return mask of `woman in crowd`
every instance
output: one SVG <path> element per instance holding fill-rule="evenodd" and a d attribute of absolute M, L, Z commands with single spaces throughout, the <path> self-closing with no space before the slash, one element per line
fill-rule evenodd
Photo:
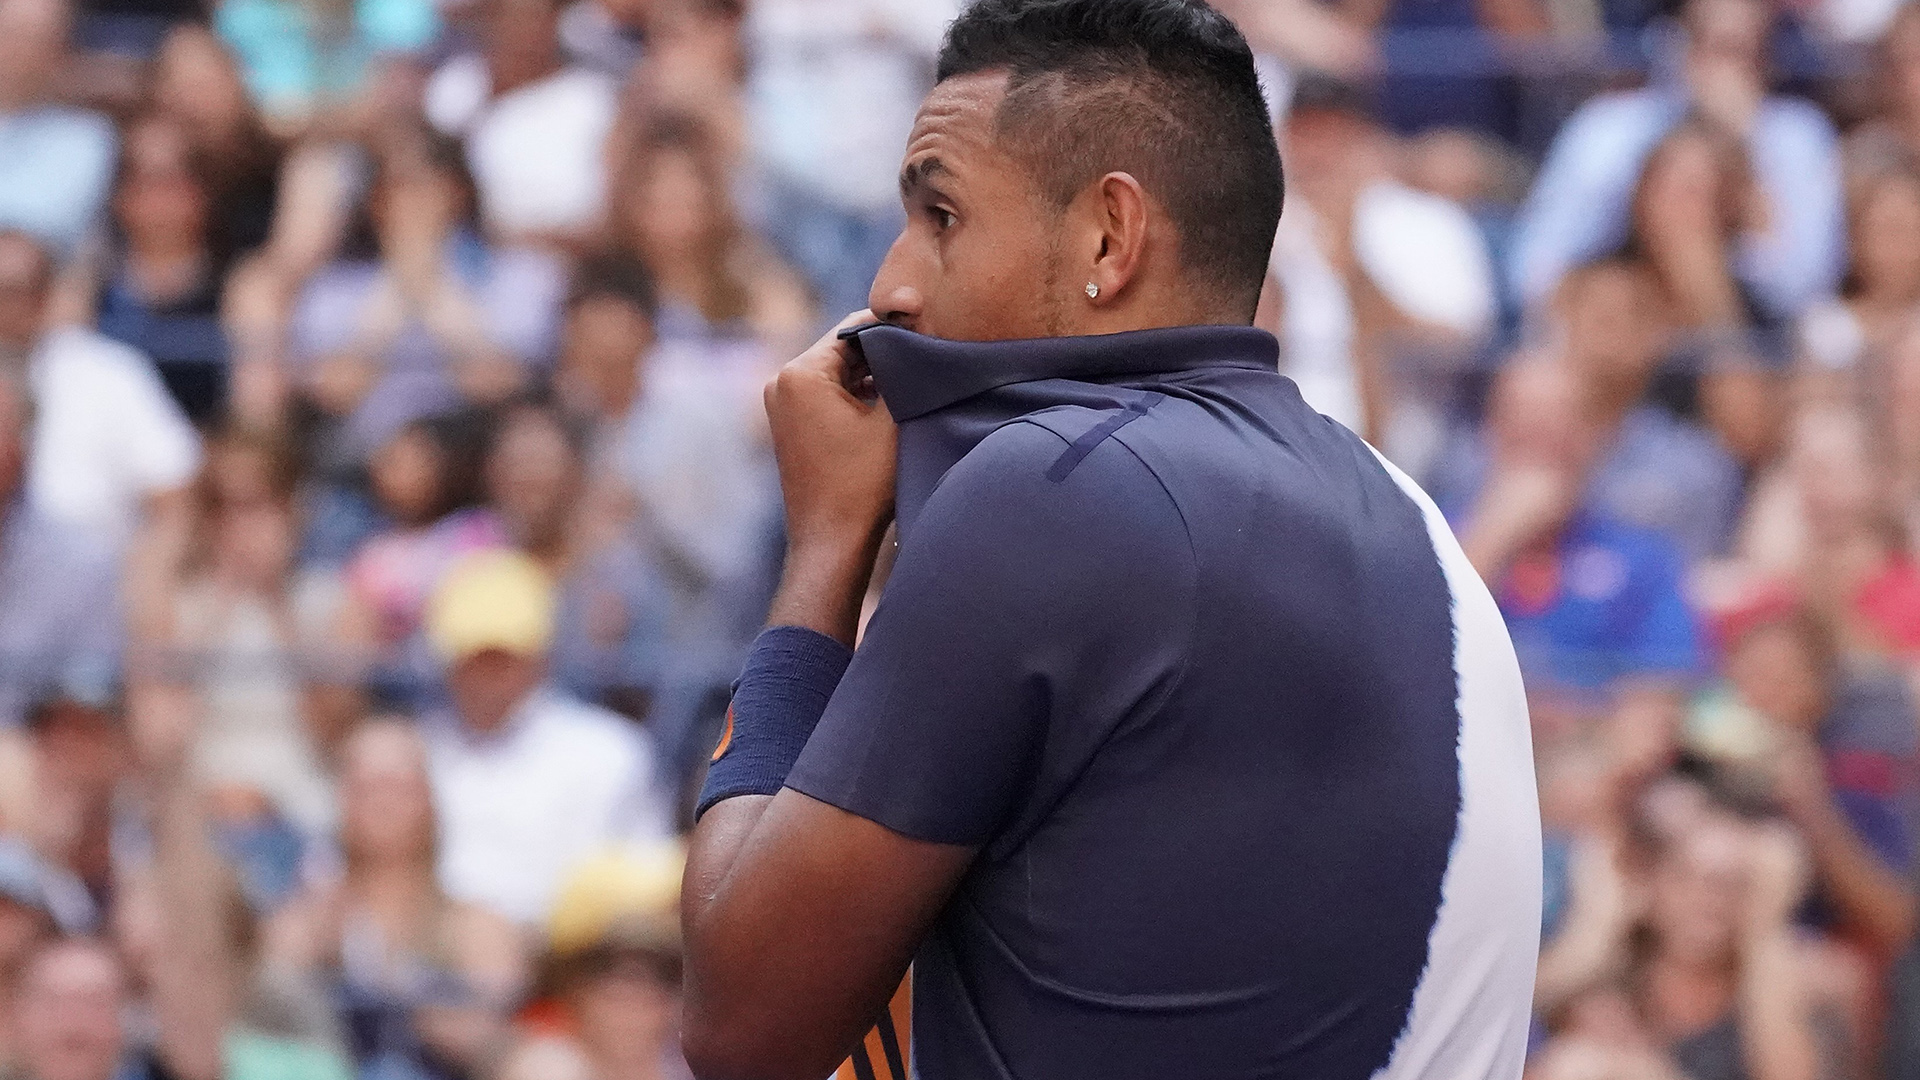
<path fill-rule="evenodd" d="M 220 318 L 220 294 L 231 254 L 217 235 L 213 182 L 186 123 L 156 111 L 135 119 L 125 129 L 111 204 L 114 227 L 95 299 L 99 331 L 137 348 L 152 358 L 169 390 L 190 418 L 205 425 L 223 412 L 227 383 L 228 350 Z"/>
<path fill-rule="evenodd" d="M 367 206 L 371 242 L 361 254 L 321 270 L 307 285 L 295 311 L 291 336 L 294 361 L 304 367 L 304 391 L 323 413 L 345 421 L 344 451 L 363 460 L 384 436 L 409 420 L 467 404 L 501 403 L 526 383 L 532 368 L 551 357 L 565 279 L 551 259 L 533 252 L 491 247 L 476 228 L 474 188 L 459 144 L 425 130 L 406 129 L 389 134 L 379 146 Z"/>
<path fill-rule="evenodd" d="M 526 960 L 519 932 L 496 915 L 445 896 L 436 874 L 436 824 L 423 744 L 408 723 L 374 719 L 348 737 L 341 754 L 339 847 L 342 863 L 338 877 L 311 885 L 275 917 L 267 935 L 266 964 L 289 973 L 320 973 L 336 988 L 356 1060 L 367 1075 L 389 1080 L 429 1080 L 480 1075 L 502 1049 L 508 1014 L 526 979 Z"/>
<path fill-rule="evenodd" d="M 1645 317 L 1666 319 L 1677 332 L 1676 357 L 1688 382 L 1697 386 L 1699 413 L 1735 457 L 1750 468 L 1764 463 L 1773 453 L 1776 434 L 1772 338 L 1793 312 L 1768 311 L 1738 277 L 1735 253 L 1744 236 L 1765 230 L 1764 209 L 1740 142 L 1708 121 L 1695 119 L 1681 124 L 1656 148 L 1645 165 L 1634 200 L 1626 256 L 1648 268 L 1658 286 L 1663 311 Z"/>
<path fill-rule="evenodd" d="M 593 499 L 586 500 L 586 434 L 550 406 L 520 403 L 499 417 L 484 470 L 489 505 L 512 542 L 534 557 L 560 585 L 558 628 L 551 661 L 554 679 L 583 698 L 611 704 L 636 717 L 646 717 L 651 699 L 668 668 L 669 595 L 656 569 L 633 540 Z"/>
<path fill-rule="evenodd" d="M 154 59 L 149 93 L 155 109 L 182 124 L 206 170 L 210 188 L 213 226 L 222 248 L 237 257 L 257 249 L 282 226 L 275 219 L 281 152 L 253 109 L 236 63 L 217 37 L 204 26 L 185 24 L 170 30 Z"/>
<path fill-rule="evenodd" d="M 1883 395 L 1875 392 L 1886 386 L 1891 353 L 1920 314 L 1920 246 L 1911 241 L 1920 234 L 1920 169 L 1903 157 L 1857 177 L 1851 187 L 1849 206 L 1850 267 L 1839 299 L 1811 308 L 1798 324 L 1799 351 L 1808 377 L 1823 394 L 1872 409 L 1884 408 Z"/>
<path fill-rule="evenodd" d="M 461 451 L 456 422 L 419 420 L 407 425 L 377 449 L 369 468 L 370 488 L 380 518 L 375 531 L 362 543 L 344 569 L 345 592 L 336 628 L 336 639 L 344 648 L 376 663 L 375 689 L 415 703 L 438 668 L 417 637 L 426 602 L 444 570 L 465 553 L 507 545 L 507 537 L 495 515 L 471 505 L 461 480 L 471 467 Z"/>
<path fill-rule="evenodd" d="M 245 787 L 264 796 L 274 809 L 311 837 L 330 827 L 333 812 L 331 786 L 307 723 L 303 658 L 326 653 L 324 633 L 332 602 L 320 581 L 295 575 L 292 560 L 297 532 L 292 499 L 292 474 L 285 450 L 268 437 L 231 432 L 213 443 L 198 491 L 197 537 L 173 594 L 169 649 L 179 676 L 193 684 L 202 716 L 194 750 L 196 775 L 203 784 Z"/>
<path fill-rule="evenodd" d="M 755 337 L 774 354 L 785 356 L 811 336 L 815 315 L 796 276 L 755 240 L 734 209 L 722 156 L 704 125 L 688 115 L 662 114 L 647 120 L 631 146 L 615 190 L 612 225 L 620 243 L 643 259 L 658 283 L 661 301 L 659 324 L 662 339 L 687 338 L 702 340 Z"/>

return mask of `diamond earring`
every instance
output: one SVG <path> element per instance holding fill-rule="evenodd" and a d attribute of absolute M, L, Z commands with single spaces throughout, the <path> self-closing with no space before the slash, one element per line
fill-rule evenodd
<path fill-rule="evenodd" d="M 1085 287 L 1085 292 L 1089 299 L 1097 299 L 1100 293 L 1100 288 L 1096 283 L 1089 281 Z"/>

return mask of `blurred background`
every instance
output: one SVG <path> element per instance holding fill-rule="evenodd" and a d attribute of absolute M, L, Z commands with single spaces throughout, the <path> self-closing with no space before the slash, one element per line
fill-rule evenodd
<path fill-rule="evenodd" d="M 893 176 L 954 0 L 177 0 L 0 0 L 0 1075 L 13 1080 L 643 1080 L 686 1075 L 676 1049 L 678 835 L 743 652 L 764 613 L 782 545 L 759 395 L 769 373 L 864 298 L 900 220 Z M 1528 671 L 1549 852 L 1532 1074 L 1542 1080 L 1837 1080 L 1920 1077 L 1920 565 L 1920 0 L 1219 0 L 1260 50 L 1288 165 L 1289 195 L 1261 316 L 1310 402 L 1364 434 L 1433 492 L 1501 601 Z"/>

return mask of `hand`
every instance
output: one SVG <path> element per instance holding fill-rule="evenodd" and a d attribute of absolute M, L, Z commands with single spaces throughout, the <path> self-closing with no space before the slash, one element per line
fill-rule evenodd
<path fill-rule="evenodd" d="M 1745 928 L 1749 940 L 1759 940 L 1784 932 L 1804 899 L 1811 881 L 1811 867 L 1804 843 L 1790 827 L 1779 824 L 1753 826 L 1748 841 L 1748 883 Z"/>
<path fill-rule="evenodd" d="M 858 395 L 852 347 L 837 337 L 838 330 L 872 320 L 870 311 L 855 313 L 782 370 L 766 389 L 765 402 L 786 506 L 789 549 L 783 579 L 769 615 L 769 624 L 803 626 L 853 645 L 860 608 L 881 538 L 893 515 L 896 428 L 883 402 Z"/>
<path fill-rule="evenodd" d="M 1766 763 L 1766 772 L 1773 797 L 1787 818 L 1797 823 L 1803 823 L 1832 807 L 1832 793 L 1827 779 L 1825 762 L 1817 746 L 1802 732 L 1778 729 L 1776 724 L 1774 752 Z"/>
<path fill-rule="evenodd" d="M 874 321 L 871 312 L 863 310 L 850 316 L 784 368 L 766 388 L 765 399 L 786 507 L 789 540 L 793 548 L 869 548 L 893 517 L 896 432 L 891 416 L 879 400 L 864 400 L 849 389 L 854 360 L 852 346 L 836 336 L 841 329 Z"/>

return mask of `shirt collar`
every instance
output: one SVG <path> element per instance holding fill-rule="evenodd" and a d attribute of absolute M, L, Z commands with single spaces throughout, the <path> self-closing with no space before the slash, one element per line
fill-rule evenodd
<path fill-rule="evenodd" d="M 979 342 L 961 342 L 930 337 L 885 324 L 874 324 L 854 330 L 877 386 L 895 420 L 903 423 L 996 388 L 1018 383 L 1052 379 L 1091 381 L 1221 366 L 1276 371 L 1279 345 L 1271 334 L 1253 327 L 1218 325 L 1170 327 L 1106 335 Z"/>

